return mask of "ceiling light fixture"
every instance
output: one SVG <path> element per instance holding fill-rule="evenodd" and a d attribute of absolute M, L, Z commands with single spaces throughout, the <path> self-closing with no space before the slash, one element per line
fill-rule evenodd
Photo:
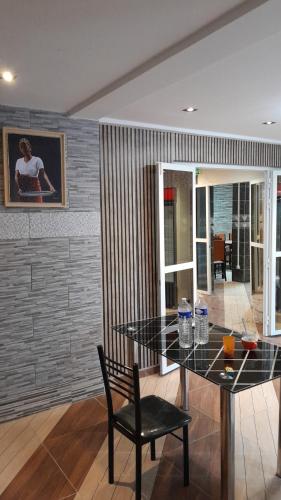
<path fill-rule="evenodd" d="M 5 82 L 10 83 L 14 81 L 15 79 L 15 75 L 10 71 L 6 70 L 1 73 L 1 80 L 2 78 Z"/>
<path fill-rule="evenodd" d="M 194 112 L 198 110 L 198 107 L 196 106 L 190 106 L 186 108 L 181 111 L 192 113 L 190 112 Z"/>
<path fill-rule="evenodd" d="M 264 125 L 272 125 L 277 123 L 274 121 L 265 121 L 261 123 Z"/>

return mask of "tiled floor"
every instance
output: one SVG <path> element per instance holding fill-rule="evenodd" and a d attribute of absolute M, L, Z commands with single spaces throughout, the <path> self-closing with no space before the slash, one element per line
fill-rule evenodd
<path fill-rule="evenodd" d="M 107 481 L 107 446 L 106 429 L 107 415 L 104 396 L 70 405 L 66 405 L 29 417 L 0 425 L 0 498 L 4 500 L 61 500 L 67 498 L 81 500 L 134 499 L 134 452 L 132 444 L 116 431 L 115 438 L 115 485 L 109 485 Z M 219 395 L 217 387 L 192 373 L 190 379 L 190 413 L 193 419 L 190 425 L 190 457 L 191 485 L 187 488 L 182 487 L 182 456 L 181 443 L 171 436 L 157 440 L 157 461 L 151 463 L 148 446 L 143 447 L 143 498 L 147 500 L 181 499 L 200 500 L 219 500 L 220 482 L 220 470 Z M 269 382 L 255 389 L 242 393 L 236 397 L 236 500 L 281 500 L 281 480 L 275 477 L 277 440 L 278 403 L 273 384 Z M 143 395 L 152 393 L 157 394 L 173 402 L 178 401 L 179 375 L 177 370 L 164 377 L 153 375 L 141 379 L 141 390 Z M 116 408 L 124 403 L 121 398 L 115 401 Z"/>
<path fill-rule="evenodd" d="M 237 331 L 243 331 L 242 317 L 245 321 L 249 331 L 256 331 L 260 330 L 260 325 L 256 323 L 253 310 L 251 306 L 249 284 L 227 281 L 219 279 L 215 281 L 214 293 L 209 296 L 204 294 L 202 296 L 209 307 L 209 311 L 210 321 L 233 329 Z"/>

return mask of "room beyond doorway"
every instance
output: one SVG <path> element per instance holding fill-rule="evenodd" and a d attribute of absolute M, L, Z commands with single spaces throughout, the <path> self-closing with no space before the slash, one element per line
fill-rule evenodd
<path fill-rule="evenodd" d="M 261 332 L 263 321 L 262 313 L 263 295 L 263 242 L 264 223 L 263 216 L 264 186 L 264 173 L 260 171 L 230 169 L 222 173 L 221 169 L 201 169 L 197 170 L 196 199 L 197 227 L 196 249 L 197 253 L 197 287 L 198 293 L 209 304 L 210 320 L 220 317 L 220 323 L 239 331 L 243 329 L 242 318 L 246 321 L 249 330 Z M 205 219 L 205 235 L 204 232 L 204 217 Z"/>

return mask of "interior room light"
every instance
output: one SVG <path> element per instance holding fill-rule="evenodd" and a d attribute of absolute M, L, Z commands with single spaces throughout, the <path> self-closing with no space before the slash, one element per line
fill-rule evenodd
<path fill-rule="evenodd" d="M 196 106 L 190 106 L 182 110 L 185 112 L 190 112 L 188 113 L 194 112 L 198 110 L 198 107 Z"/>
<path fill-rule="evenodd" d="M 1 76 L 3 80 L 9 83 L 13 82 L 15 78 L 14 74 L 10 71 L 6 70 L 7 71 L 3 71 Z"/>
<path fill-rule="evenodd" d="M 263 122 L 262 123 L 262 124 L 267 125 L 272 125 L 277 123 L 274 121 L 265 121 Z"/>

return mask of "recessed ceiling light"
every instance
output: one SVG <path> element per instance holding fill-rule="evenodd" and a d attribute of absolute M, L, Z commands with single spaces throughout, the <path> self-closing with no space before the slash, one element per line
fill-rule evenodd
<path fill-rule="evenodd" d="M 277 123 L 274 121 L 265 121 L 263 122 L 262 123 L 262 124 L 267 125 L 272 125 Z"/>
<path fill-rule="evenodd" d="M 9 83 L 13 82 L 15 78 L 15 75 L 11 72 L 7 70 L 5 71 L 3 71 L 1 75 L 3 80 Z"/>
<path fill-rule="evenodd" d="M 182 110 L 185 112 L 194 112 L 198 110 L 198 107 L 196 106 L 190 106 Z"/>

